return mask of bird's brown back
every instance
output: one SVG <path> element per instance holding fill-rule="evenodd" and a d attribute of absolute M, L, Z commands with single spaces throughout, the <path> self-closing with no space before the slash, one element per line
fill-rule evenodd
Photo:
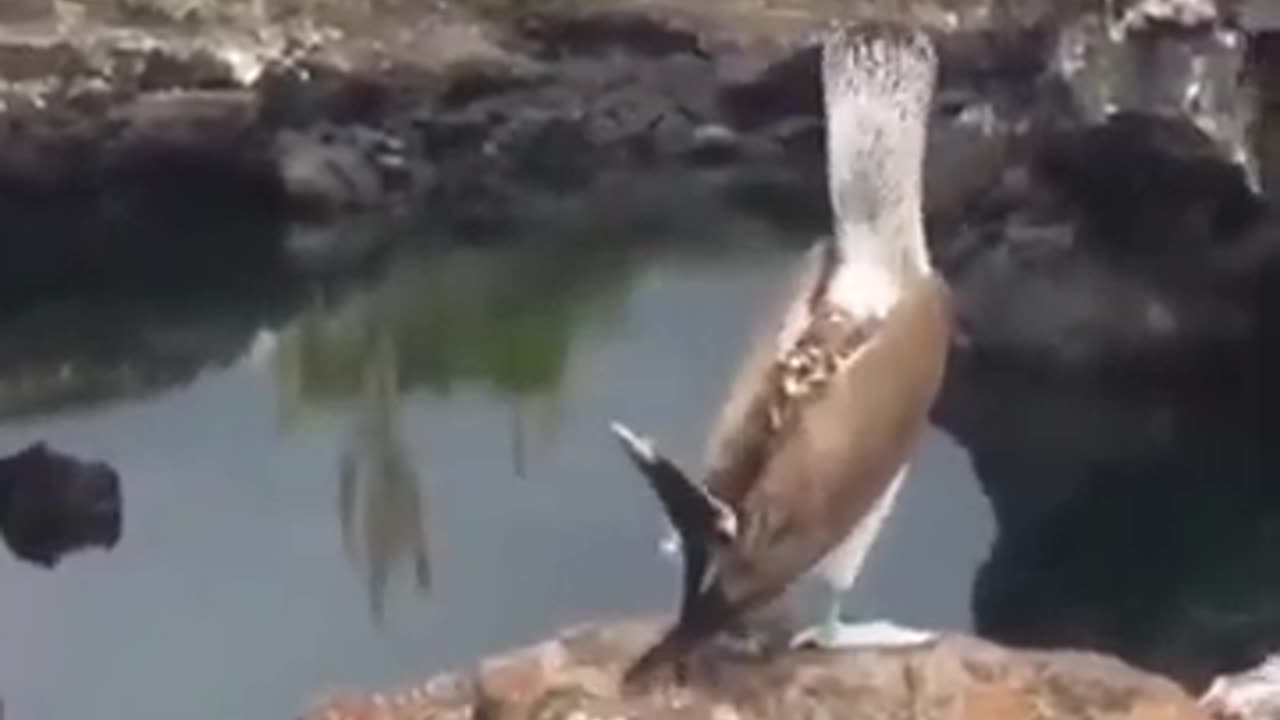
<path fill-rule="evenodd" d="M 913 281 L 891 313 L 878 323 L 846 323 L 843 334 L 828 327 L 828 350 L 854 356 L 845 366 L 797 397 L 788 392 L 787 383 L 795 384 L 796 372 L 788 373 L 781 360 L 765 364 L 754 396 L 730 437 L 738 454 L 726 457 L 707 479 L 710 489 L 734 508 L 741 522 L 737 541 L 719 550 L 716 563 L 721 584 L 733 604 L 754 605 L 772 598 L 841 541 L 880 495 L 906 459 L 925 424 L 944 371 L 950 331 L 950 300 L 944 281 L 934 274 Z"/>

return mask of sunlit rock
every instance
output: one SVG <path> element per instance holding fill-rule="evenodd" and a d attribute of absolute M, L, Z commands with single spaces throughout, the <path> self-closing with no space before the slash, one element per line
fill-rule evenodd
<path fill-rule="evenodd" d="M 405 720 L 422 717 L 455 718 L 692 718 L 756 720 L 819 717 L 922 717 L 974 720 L 1029 720 L 1042 717 L 1192 720 L 1207 717 L 1194 701 L 1167 681 L 1140 672 L 1113 659 L 1081 652 L 1014 652 L 967 636 L 947 636 L 935 645 L 919 649 L 839 653 L 796 652 L 763 663 L 733 657 L 728 650 L 712 649 L 695 659 L 687 688 L 663 688 L 623 698 L 617 687 L 619 671 L 653 638 L 657 628 L 649 622 L 632 622 L 575 628 L 548 642 L 484 661 L 473 673 L 444 676 L 417 686 L 383 694 L 353 693 L 321 702 L 306 713 L 307 720 Z"/>
<path fill-rule="evenodd" d="M 1271 656 L 1258 666 L 1242 672 L 1217 677 L 1201 699 L 1202 704 L 1216 720 L 1265 720 L 1280 716 L 1280 656 Z"/>

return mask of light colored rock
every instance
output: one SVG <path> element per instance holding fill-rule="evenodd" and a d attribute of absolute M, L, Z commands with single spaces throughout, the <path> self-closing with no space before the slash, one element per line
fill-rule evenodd
<path fill-rule="evenodd" d="M 1272 655 L 1256 667 L 1242 672 L 1217 677 L 1201 699 L 1201 703 L 1217 720 L 1271 720 L 1280 716 L 1280 655 Z"/>
<path fill-rule="evenodd" d="M 1213 0 L 1132 0 L 1121 10 L 1120 24 L 1127 28 L 1143 27 L 1156 22 L 1191 27 L 1216 22 L 1221 16 L 1218 3 Z"/>
<path fill-rule="evenodd" d="M 1257 191 L 1259 170 L 1248 132 L 1259 112 L 1252 91 L 1238 82 L 1246 62 L 1247 37 L 1239 31 L 1220 25 L 1217 5 L 1206 0 L 1152 0 L 1129 5 L 1118 20 L 1086 15 L 1064 25 L 1056 53 L 1056 70 L 1068 83 L 1085 122 L 1101 122 L 1111 113 L 1128 111 L 1187 118 L 1216 142 L 1223 156 L 1244 168 L 1252 188 Z"/>

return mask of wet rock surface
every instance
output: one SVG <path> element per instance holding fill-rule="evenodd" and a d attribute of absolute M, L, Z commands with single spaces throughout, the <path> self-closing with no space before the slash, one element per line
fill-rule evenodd
<path fill-rule="evenodd" d="M 1010 651 L 966 636 L 949 636 L 929 647 L 903 651 L 795 652 L 765 664 L 709 652 L 693 663 L 690 686 L 678 689 L 663 687 L 628 697 L 620 696 L 616 687 L 619 670 L 653 638 L 657 624 L 633 622 L 580 627 L 546 643 L 485 661 L 473 672 L 438 677 L 421 685 L 383 694 L 354 693 L 320 702 L 306 713 L 305 718 L 406 720 L 421 717 L 554 718 L 587 717 L 669 718 L 918 717 L 990 719 L 1039 718 L 1147 718 L 1190 719 L 1207 717 L 1192 699 L 1168 682 L 1137 671 L 1117 661 L 1088 653 Z"/>
<path fill-rule="evenodd" d="M 447 226 L 465 242 L 494 243 L 523 225 L 528 205 L 589 187 L 610 170 L 677 166 L 723 179 L 723 201 L 793 228 L 823 232 L 829 227 L 814 30 L 836 12 L 816 0 L 770 21 L 768 13 L 617 7 L 591 12 L 519 12 L 496 19 L 449 6 L 367 27 L 314 18 L 308 23 L 269 22 L 255 31 L 184 32 L 85 23 L 39 35 L 0 25 L 0 219 L 22 239 L 0 249 L 0 294 L 16 300 L 90 289 L 267 283 L 358 265 L 387 249 L 385 243 L 332 229 L 339 218 L 368 213 Z M 964 348 L 984 359 L 1070 372 L 1197 372 L 1272 345 L 1280 233 L 1264 201 L 1274 190 L 1274 37 L 1257 3 L 1131 2 L 1114 4 L 1110 15 L 1086 3 L 1026 4 L 1003 10 L 975 1 L 913 4 L 906 14 L 934 29 L 941 51 L 942 81 L 930 134 L 926 200 L 935 254 L 959 295 Z M 229 217 L 264 229 L 205 238 L 197 232 Z"/>

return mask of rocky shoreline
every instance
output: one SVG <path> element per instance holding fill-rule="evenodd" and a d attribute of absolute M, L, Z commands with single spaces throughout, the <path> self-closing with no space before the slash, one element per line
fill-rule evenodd
<path fill-rule="evenodd" d="M 236 294 L 356 268 L 390 248 L 394 232 L 340 229 L 363 217 L 375 228 L 422 221 L 446 228 L 458 242 L 496 243 L 520 227 L 537 198 L 583 192 L 607 172 L 684 168 L 718 188 L 724 202 L 791 228 L 821 233 L 828 223 L 813 29 L 829 18 L 812 2 L 807 20 L 775 26 L 646 6 L 590 11 L 516 12 L 496 18 L 446 9 L 399 22 L 421 42 L 393 42 L 387 31 L 306 18 L 244 31 L 123 26 L 94 20 L 0 24 L 0 220 L 12 241 L 0 245 L 0 297 L 12 304 L 85 292 L 180 293 L 209 288 Z M 1060 372 L 1134 371 L 1164 376 L 1259 361 L 1280 336 L 1267 320 L 1280 296 L 1280 236 L 1271 211 L 1280 120 L 1278 22 L 1246 3 L 1132 0 L 1107 17 L 1089 4 L 1025 4 L 1016 14 L 973 0 L 948 4 L 920 3 L 909 12 L 937 32 L 943 76 L 930 139 L 927 206 L 935 254 L 957 290 L 964 331 L 956 342 L 979 358 Z"/>
<path fill-rule="evenodd" d="M 543 643 L 486 660 L 472 671 L 440 676 L 420 685 L 386 693 L 351 693 L 320 700 L 303 715 L 306 720 L 407 720 L 411 718 L 504 718 L 519 719 L 588 718 L 705 718 L 755 720 L 804 717 L 939 718 L 958 720 L 1026 720 L 1048 718 L 1207 720 L 1214 716 L 1171 683 L 1099 654 L 1065 651 L 1038 652 L 1010 650 L 964 635 L 945 636 L 935 644 L 905 651 L 793 652 L 766 663 L 735 658 L 725 651 L 709 651 L 692 666 L 688 687 L 625 695 L 617 690 L 619 670 L 650 640 L 656 628 L 651 622 L 633 621 L 590 625 L 571 629 Z"/>

